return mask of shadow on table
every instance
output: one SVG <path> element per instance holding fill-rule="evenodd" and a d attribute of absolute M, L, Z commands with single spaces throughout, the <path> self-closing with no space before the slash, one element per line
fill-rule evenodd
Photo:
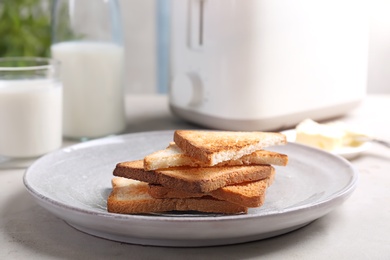
<path fill-rule="evenodd" d="M 280 252 L 293 252 L 309 241 L 321 236 L 324 226 L 324 222 L 320 219 L 305 227 L 284 235 L 259 241 L 235 245 L 197 248 L 177 248 L 142 246 L 115 242 L 92 236 L 78 231 L 68 225 L 63 221 L 35 203 L 26 190 L 14 196 L 1 210 L 1 216 L 3 220 L 7 211 L 7 223 L 5 227 L 5 239 L 10 245 L 3 247 L 11 250 L 7 254 L 10 258 L 19 256 L 20 252 L 35 253 L 40 258 L 87 259 L 106 259 L 114 257 L 114 259 L 184 259 L 188 260 L 195 259 L 247 259 L 245 258 L 280 256 Z"/>

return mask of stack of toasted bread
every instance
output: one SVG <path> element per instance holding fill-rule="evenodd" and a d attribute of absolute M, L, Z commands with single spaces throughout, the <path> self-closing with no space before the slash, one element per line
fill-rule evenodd
<path fill-rule="evenodd" d="M 193 211 L 228 214 L 246 213 L 250 207 L 260 207 L 264 202 L 266 191 L 274 179 L 275 169 L 272 165 L 286 166 L 288 161 L 288 156 L 283 154 L 264 150 L 267 146 L 282 145 L 286 143 L 286 138 L 283 134 L 266 132 L 240 132 L 185 130 L 178 130 L 174 132 L 173 141 L 165 150 L 157 151 L 148 155 L 141 160 L 121 162 L 116 165 L 112 182 L 113 188 L 107 202 L 108 212 L 128 214 L 151 213 L 173 211 Z"/>

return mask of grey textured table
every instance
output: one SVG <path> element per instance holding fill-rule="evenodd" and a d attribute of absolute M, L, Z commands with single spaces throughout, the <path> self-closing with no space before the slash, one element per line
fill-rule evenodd
<path fill-rule="evenodd" d="M 351 162 L 360 170 L 360 180 L 357 189 L 342 206 L 305 227 L 285 235 L 260 241 L 236 245 L 204 248 L 171 248 L 140 246 L 109 241 L 79 232 L 36 204 L 25 189 L 22 180 L 24 169 L 0 169 L 0 259 L 105 259 L 109 258 L 118 259 L 253 259 L 261 258 L 270 259 L 390 259 L 390 149 L 374 144 L 371 149 Z M 165 96 L 135 96 L 127 97 L 128 128 L 126 132 L 131 132 L 196 127 L 175 118 L 170 114 Z M 341 119 L 353 125 L 365 126 L 380 138 L 390 140 L 390 95 L 375 95 L 367 97 L 360 107 Z M 64 147 L 73 143 L 65 141 Z"/>

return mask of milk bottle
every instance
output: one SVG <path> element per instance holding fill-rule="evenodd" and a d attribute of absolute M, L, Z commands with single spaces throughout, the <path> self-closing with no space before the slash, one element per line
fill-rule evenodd
<path fill-rule="evenodd" d="M 109 42 L 103 42 L 71 41 L 69 42 L 63 42 L 52 45 L 51 49 L 53 57 L 61 62 L 61 79 L 63 83 L 64 109 L 63 133 L 65 137 L 80 139 L 87 139 L 101 137 L 119 133 L 124 130 L 125 126 L 124 96 L 123 89 L 124 52 L 123 47 Z"/>

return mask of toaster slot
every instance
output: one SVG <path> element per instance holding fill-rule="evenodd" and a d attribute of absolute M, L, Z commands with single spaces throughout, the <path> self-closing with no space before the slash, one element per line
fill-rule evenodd
<path fill-rule="evenodd" d="M 188 3 L 190 3 L 189 8 L 189 46 L 191 49 L 198 50 L 203 46 L 204 42 L 204 16 L 205 0 L 192 0 Z"/>

